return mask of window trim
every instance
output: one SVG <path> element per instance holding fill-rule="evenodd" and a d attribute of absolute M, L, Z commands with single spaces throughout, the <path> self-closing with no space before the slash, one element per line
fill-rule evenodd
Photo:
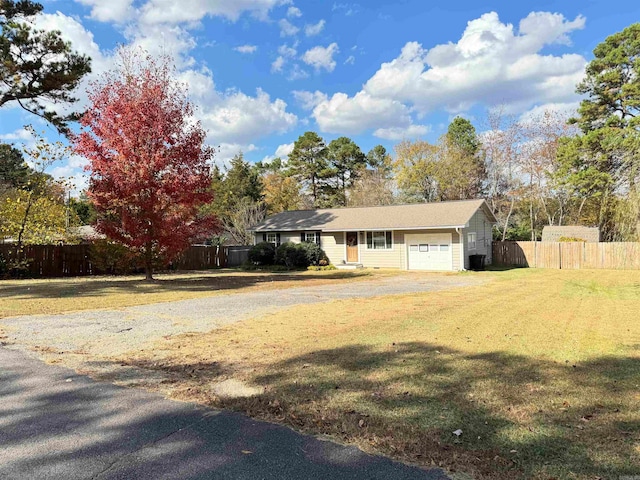
<path fill-rule="evenodd" d="M 471 251 L 476 251 L 477 249 L 477 233 L 475 232 L 468 232 L 467 235 L 467 246 L 470 252 Z"/>
<path fill-rule="evenodd" d="M 265 242 L 270 243 L 276 246 L 277 246 L 277 240 L 278 236 L 277 233 L 273 232 L 268 232 L 266 233 Z M 270 240 L 270 236 L 273 236 L 273 241 Z"/>
<path fill-rule="evenodd" d="M 394 246 L 394 236 L 392 230 L 378 230 L 374 231 L 365 231 L 365 247 L 367 251 L 386 251 L 393 250 Z M 385 240 L 385 248 L 375 248 L 373 241 L 374 234 L 383 232 Z M 369 237 L 371 237 L 371 243 L 369 243 Z M 390 242 L 387 241 L 390 240 Z"/>

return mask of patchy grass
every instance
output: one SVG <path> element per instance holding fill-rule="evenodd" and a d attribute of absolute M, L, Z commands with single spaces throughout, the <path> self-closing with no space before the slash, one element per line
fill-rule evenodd
<path fill-rule="evenodd" d="M 494 280 L 481 286 L 412 295 L 341 301 L 313 306 L 300 306 L 272 315 L 243 322 L 207 334 L 185 335 L 164 340 L 152 350 L 134 353 L 115 361 L 165 373 L 169 380 L 164 384 L 175 398 L 194 400 L 294 426 L 308 432 L 328 434 L 368 449 L 427 466 L 438 465 L 482 479 L 532 478 L 543 479 L 597 479 L 640 473 L 640 272 L 525 270 L 474 273 Z M 221 396 L 215 385 L 232 379 L 263 393 L 251 396 Z M 463 431 L 459 438 L 452 433 L 459 428 Z"/>
<path fill-rule="evenodd" d="M 0 318 L 11 316 L 38 314 L 51 314 L 91 309 L 114 308 L 195 298 L 209 296 L 228 291 L 250 288 L 255 289 L 263 289 L 291 287 L 303 282 L 305 286 L 332 283 L 336 281 L 350 281 L 399 274 L 393 271 L 321 272 L 291 272 L 283 273 L 243 272 L 232 270 L 212 270 L 190 273 L 158 274 L 155 281 L 149 283 L 139 276 L 113 277 L 82 277 L 40 280 L 0 280 Z"/>

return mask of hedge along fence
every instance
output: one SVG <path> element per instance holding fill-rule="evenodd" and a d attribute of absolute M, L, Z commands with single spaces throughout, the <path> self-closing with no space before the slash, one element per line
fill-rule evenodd
<path fill-rule="evenodd" d="M 608 242 L 596 243 L 574 242 L 547 242 L 516 241 L 512 242 L 493 242 L 493 263 L 497 265 L 539 268 L 568 269 L 640 269 L 640 243 L 634 242 Z"/>
<path fill-rule="evenodd" d="M 22 258 L 30 259 L 27 269 L 23 272 L 26 276 L 51 278 L 55 277 L 82 276 L 94 275 L 108 273 L 97 269 L 91 257 L 92 251 L 91 245 L 85 244 L 81 245 L 65 245 L 61 246 L 49 245 L 34 245 L 24 246 Z M 227 266 L 228 252 L 229 247 L 205 246 L 192 246 L 173 263 L 172 268 L 179 270 L 199 270 L 215 268 L 222 268 Z M 9 244 L 0 244 L 0 255 L 6 260 L 13 256 L 16 246 Z"/>

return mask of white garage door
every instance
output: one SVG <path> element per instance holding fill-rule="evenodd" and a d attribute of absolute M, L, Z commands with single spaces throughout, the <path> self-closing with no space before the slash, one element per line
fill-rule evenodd
<path fill-rule="evenodd" d="M 405 242 L 407 246 L 408 270 L 453 270 L 452 250 L 453 248 L 451 234 L 413 234 L 405 236 Z"/>

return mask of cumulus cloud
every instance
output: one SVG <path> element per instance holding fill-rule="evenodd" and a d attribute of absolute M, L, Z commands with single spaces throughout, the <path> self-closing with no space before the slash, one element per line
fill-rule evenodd
<path fill-rule="evenodd" d="M 292 18 L 297 18 L 302 16 L 302 13 L 300 9 L 294 6 L 290 6 L 287 10 L 287 17 Z"/>
<path fill-rule="evenodd" d="M 328 97 L 325 93 L 318 91 L 313 92 L 305 91 L 292 91 L 293 95 L 297 102 L 301 105 L 303 109 L 308 110 L 312 110 L 314 107 L 328 99 Z"/>
<path fill-rule="evenodd" d="M 313 110 L 313 115 L 320 128 L 323 132 L 353 134 L 359 134 L 366 130 L 376 128 L 386 129 L 396 127 L 407 127 L 411 125 L 412 121 L 409 109 L 399 101 L 371 96 L 366 92 L 361 91 L 352 98 L 343 93 L 337 93 L 316 105 Z"/>
<path fill-rule="evenodd" d="M 294 142 L 287 144 L 282 144 L 277 147 L 275 154 L 276 157 L 280 157 L 282 159 L 286 159 L 292 151 L 294 147 Z"/>
<path fill-rule="evenodd" d="M 548 45 L 570 43 L 569 33 L 584 27 L 585 19 L 581 15 L 570 21 L 562 15 L 536 11 L 520 21 L 518 27 L 500 21 L 497 13 L 491 12 L 469 22 L 460 39 L 455 43 L 439 44 L 428 50 L 417 42 L 408 42 L 402 49 L 398 57 L 382 65 L 354 96 L 339 92 L 315 105 L 312 113 L 320 128 L 331 132 L 342 125 L 356 132 L 374 128 L 381 138 L 396 137 L 404 129 L 411 127 L 412 134 L 419 134 L 426 127 L 412 124 L 411 114 L 421 116 L 438 109 L 444 109 L 452 113 L 462 112 L 480 103 L 488 106 L 503 105 L 510 113 L 520 113 L 538 104 L 568 104 L 576 101 L 575 86 L 583 77 L 587 60 L 579 54 L 542 54 L 541 50 Z"/>
<path fill-rule="evenodd" d="M 491 104 L 506 104 L 517 103 L 517 109 L 536 101 L 561 102 L 574 97 L 575 85 L 583 76 L 586 59 L 578 54 L 566 54 L 558 56 L 540 54 L 539 50 L 546 45 L 557 43 L 566 43 L 568 33 L 584 26 L 584 17 L 578 17 L 572 21 L 567 21 L 562 15 L 547 13 L 532 13 L 520 22 L 520 31 L 515 33 L 513 25 L 500 22 L 498 15 L 494 11 L 469 22 L 460 40 L 456 43 L 438 45 L 427 51 L 418 42 L 410 42 L 405 45 L 399 57 L 383 65 L 365 85 L 363 89 L 371 94 L 411 103 L 421 112 L 427 112 L 437 108 L 444 108 L 452 112 L 463 111 L 480 102 Z"/>
<path fill-rule="evenodd" d="M 215 152 L 213 163 L 223 169 L 229 169 L 232 158 L 240 153 L 244 154 L 258 150 L 257 146 L 253 144 L 225 143 L 221 143 L 221 144 L 214 146 Z"/>
<path fill-rule="evenodd" d="M 247 54 L 251 54 L 256 52 L 258 47 L 255 45 L 240 45 L 242 46 L 235 47 L 234 50 L 240 53 Z"/>
<path fill-rule="evenodd" d="M 280 99 L 272 100 L 264 90 L 258 89 L 255 96 L 249 96 L 241 92 L 233 90 L 222 93 L 216 93 L 216 98 L 202 106 L 202 111 L 198 115 L 208 133 L 208 137 L 215 143 L 231 143 L 246 144 L 274 133 L 283 133 L 294 127 L 298 120 L 295 115 L 287 111 L 287 103 Z"/>
<path fill-rule="evenodd" d="M 298 33 L 300 29 L 285 19 L 281 19 L 278 23 L 280 30 L 280 35 L 283 37 L 294 36 Z"/>
<path fill-rule="evenodd" d="M 394 141 L 408 140 L 422 137 L 432 130 L 429 126 L 423 125 L 410 125 L 406 127 L 400 127 L 382 128 L 376 129 L 373 133 L 374 136 L 384 139 Z"/>
<path fill-rule="evenodd" d="M 283 67 L 286 62 L 285 58 L 283 56 L 279 56 L 272 62 L 271 67 L 271 73 L 280 72 L 283 70 Z"/>
<path fill-rule="evenodd" d="M 331 72 L 335 69 L 336 63 L 333 57 L 339 50 L 338 44 L 334 42 L 326 47 L 318 46 L 306 51 L 302 57 L 302 60 L 307 64 L 313 67 L 318 71 L 324 69 L 329 72 Z"/>
<path fill-rule="evenodd" d="M 317 35 L 324 29 L 325 23 L 326 23 L 324 19 L 323 19 L 318 22 L 319 23 L 313 24 L 309 24 L 305 25 L 304 31 L 306 36 L 309 37 Z"/>
<path fill-rule="evenodd" d="M 141 20 L 145 23 L 153 23 L 176 24 L 188 22 L 197 22 L 208 16 L 220 16 L 232 21 L 237 21 L 243 13 L 247 12 L 260 19 L 266 20 L 271 9 L 279 5 L 290 3 L 286 0 L 238 0 L 234 1 L 224 0 L 190 0 L 186 9 L 184 3 L 173 0 L 149 0 L 141 9 Z"/>
<path fill-rule="evenodd" d="M 103 22 L 109 22 L 122 23 L 131 18 L 134 13 L 133 4 L 133 0 L 110 0 L 108 3 L 103 0 L 76 0 L 76 2 L 91 8 L 90 18 Z"/>

